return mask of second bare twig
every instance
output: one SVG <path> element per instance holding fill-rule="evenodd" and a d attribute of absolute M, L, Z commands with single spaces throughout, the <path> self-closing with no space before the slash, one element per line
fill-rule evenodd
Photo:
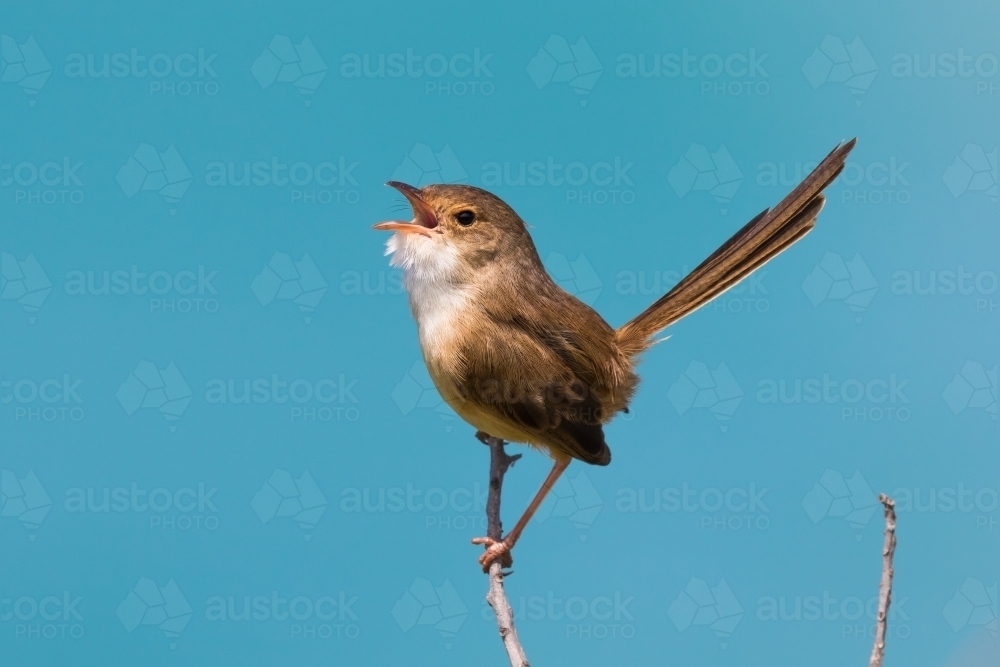
<path fill-rule="evenodd" d="M 880 583 L 878 610 L 876 619 L 874 644 L 870 660 L 870 667 L 882 667 L 884 656 L 888 617 L 892 594 L 893 566 L 893 558 L 896 545 L 895 529 L 896 525 L 895 503 L 893 499 L 884 494 L 880 494 L 879 500 L 883 505 L 886 525 L 884 546 L 882 551 L 883 559 L 882 573 Z"/>

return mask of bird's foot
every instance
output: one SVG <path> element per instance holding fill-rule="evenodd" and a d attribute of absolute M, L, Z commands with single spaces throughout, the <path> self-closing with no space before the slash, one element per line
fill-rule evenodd
<path fill-rule="evenodd" d="M 472 544 L 481 544 L 486 546 L 486 550 L 479 559 L 479 562 L 482 567 L 484 572 L 488 572 L 490 566 L 493 561 L 500 557 L 501 567 L 508 568 L 512 566 L 512 556 L 510 552 L 513 544 L 509 543 L 507 539 L 497 540 L 487 537 L 479 537 L 472 540 Z"/>

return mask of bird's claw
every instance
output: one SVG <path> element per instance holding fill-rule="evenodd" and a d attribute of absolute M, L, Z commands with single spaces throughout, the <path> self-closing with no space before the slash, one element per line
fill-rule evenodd
<path fill-rule="evenodd" d="M 508 568 L 512 566 L 512 556 L 510 552 L 512 545 L 505 540 L 497 540 L 487 537 L 479 537 L 472 540 L 472 544 L 481 544 L 485 546 L 487 550 L 479 557 L 479 562 L 482 567 L 484 572 L 488 572 L 492 562 L 498 558 L 501 558 L 501 564 L 503 568 Z"/>

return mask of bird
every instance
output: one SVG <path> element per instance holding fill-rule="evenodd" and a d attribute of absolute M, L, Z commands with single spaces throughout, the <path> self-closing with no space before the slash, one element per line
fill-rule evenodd
<path fill-rule="evenodd" d="M 524 221 L 505 201 L 484 189 L 463 184 L 430 184 L 419 188 L 396 181 L 387 182 L 407 199 L 413 211 L 412 220 L 390 220 L 373 225 L 376 230 L 394 232 L 385 245 L 390 264 L 401 270 L 425 365 L 441 397 L 465 421 L 476 428 L 480 440 L 488 436 L 526 445 L 550 455 L 553 468 L 513 529 L 500 539 L 476 538 L 471 541 L 485 548 L 478 560 L 485 572 L 496 558 L 509 566 L 510 552 L 539 506 L 573 459 L 602 467 L 612 462 L 603 427 L 621 412 L 627 412 L 640 380 L 635 367 L 661 331 L 728 290 L 812 230 L 825 201 L 823 190 L 840 174 L 857 138 L 839 144 L 775 208 L 763 210 L 650 307 L 615 329 L 593 309 L 560 287 L 546 272 Z"/>

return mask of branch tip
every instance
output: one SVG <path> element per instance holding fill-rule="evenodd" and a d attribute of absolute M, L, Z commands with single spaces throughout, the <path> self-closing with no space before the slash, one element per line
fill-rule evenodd
<path fill-rule="evenodd" d="M 896 545 L 896 538 L 895 534 L 896 524 L 895 503 L 893 499 L 886 494 L 881 493 L 878 498 L 884 509 L 885 522 L 886 526 L 884 546 L 882 551 L 883 559 L 882 573 L 880 583 L 878 612 L 876 617 L 875 638 L 870 661 L 870 667 L 882 667 L 884 658 L 885 642 L 887 631 L 887 624 L 892 592 L 892 581 L 894 573 L 893 558 Z"/>

